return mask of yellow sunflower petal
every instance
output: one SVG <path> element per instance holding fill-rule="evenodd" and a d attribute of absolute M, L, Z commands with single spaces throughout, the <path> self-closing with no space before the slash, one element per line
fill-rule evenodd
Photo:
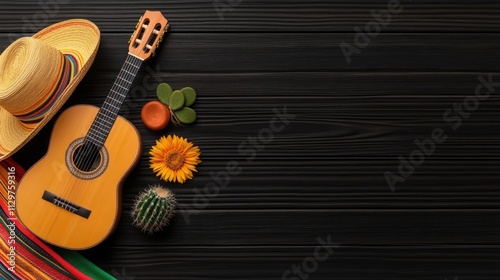
<path fill-rule="evenodd" d="M 149 152 L 150 158 L 150 167 L 157 176 L 166 181 L 183 183 L 188 179 L 193 179 L 193 172 L 197 172 L 196 165 L 202 161 L 199 159 L 200 153 L 200 149 L 185 138 L 175 135 L 161 136 L 160 139 L 156 140 L 156 144 L 152 146 Z M 173 161 L 173 155 L 177 159 Z"/>

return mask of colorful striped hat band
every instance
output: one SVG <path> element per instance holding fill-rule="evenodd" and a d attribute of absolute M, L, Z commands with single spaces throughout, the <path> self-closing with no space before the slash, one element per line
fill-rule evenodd
<path fill-rule="evenodd" d="M 18 118 L 21 122 L 32 123 L 41 120 L 58 98 L 75 75 L 78 69 L 74 59 L 69 55 L 65 55 L 52 46 L 40 40 L 29 37 L 25 37 L 17 40 L 8 47 L 0 57 L 0 106 Z"/>
<path fill-rule="evenodd" d="M 7 47 L 0 56 L 0 161 L 10 157 L 36 135 L 56 114 L 69 98 L 92 65 L 99 46 L 100 38 L 100 31 L 94 23 L 84 19 L 71 19 L 53 24 L 39 31 L 31 37 L 20 38 Z"/>

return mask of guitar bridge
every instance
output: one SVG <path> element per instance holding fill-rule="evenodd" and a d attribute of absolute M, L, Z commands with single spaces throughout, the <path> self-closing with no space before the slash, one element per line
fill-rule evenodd
<path fill-rule="evenodd" d="M 91 213 L 91 211 L 83 207 L 69 201 L 48 191 L 44 191 L 42 198 L 44 200 L 70 212 L 78 215 L 84 218 L 88 219 Z"/>

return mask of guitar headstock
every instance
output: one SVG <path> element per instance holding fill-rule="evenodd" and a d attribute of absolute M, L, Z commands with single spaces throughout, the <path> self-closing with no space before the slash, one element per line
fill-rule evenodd
<path fill-rule="evenodd" d="M 143 60 L 147 60 L 151 55 L 155 56 L 155 52 L 163 38 L 164 33 L 167 31 L 168 25 L 168 20 L 158 11 L 151 11 L 147 10 L 143 16 L 139 20 L 136 26 L 136 28 L 129 41 L 129 53 Z"/>

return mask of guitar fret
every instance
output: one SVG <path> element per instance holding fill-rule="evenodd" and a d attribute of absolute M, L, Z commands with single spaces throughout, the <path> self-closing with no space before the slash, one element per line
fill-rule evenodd
<path fill-rule="evenodd" d="M 101 141 L 99 141 L 94 139 L 89 135 L 87 135 L 86 138 L 88 142 L 97 146 L 101 144 Z"/>
<path fill-rule="evenodd" d="M 136 75 L 140 67 L 142 60 L 139 59 L 130 54 L 129 55 L 123 65 L 121 70 L 103 105 L 100 109 L 87 135 L 90 141 L 98 146 L 102 146 L 115 122 L 117 116 Z"/>
<path fill-rule="evenodd" d="M 89 138 L 94 141 L 92 142 L 97 142 L 98 143 L 103 142 L 103 141 L 96 138 L 100 136 L 100 134 L 97 134 L 97 131 L 91 130 L 90 130 L 88 134 L 84 137 L 89 137 Z M 95 144 L 97 143 L 93 143 Z M 102 136 L 101 137 L 102 139 Z"/>
<path fill-rule="evenodd" d="M 126 90 L 128 90 L 128 89 L 120 85 L 115 83 L 115 85 Z"/>
<path fill-rule="evenodd" d="M 130 84 L 131 84 L 133 83 L 119 76 L 118 77 L 118 78 Z"/>
<path fill-rule="evenodd" d="M 106 115 L 102 115 L 105 117 L 109 119 L 110 120 L 114 121 L 114 118 L 111 117 Z M 113 122 L 108 121 L 104 119 L 102 119 L 102 120 L 111 125 L 113 125 Z"/>
<path fill-rule="evenodd" d="M 105 139 L 103 139 L 97 138 L 94 134 L 93 136 L 91 135 L 87 135 L 87 136 L 90 140 L 90 142 L 96 146 L 98 146 L 104 143 L 105 143 Z"/>
<path fill-rule="evenodd" d="M 121 108 L 117 106 L 120 106 L 121 102 L 119 102 L 116 100 L 106 100 L 106 101 L 103 105 L 103 107 L 108 105 L 119 110 Z"/>
<path fill-rule="evenodd" d="M 105 110 L 110 113 L 114 114 L 115 112 L 109 109 L 104 106 L 103 105 L 102 109 Z"/>
<path fill-rule="evenodd" d="M 137 66 L 127 61 L 124 61 L 128 64 L 131 65 L 136 68 L 139 69 L 139 66 Z"/>
<path fill-rule="evenodd" d="M 98 129 L 100 133 L 104 135 L 106 134 L 106 129 L 104 128 L 113 125 L 112 123 L 102 118 L 98 118 L 100 119 L 96 119 L 96 124 L 98 124 L 101 126 L 96 126 L 95 129 Z"/>
<path fill-rule="evenodd" d="M 106 136 L 101 134 L 100 132 L 94 131 L 93 130 L 93 134 L 89 134 L 89 136 L 94 137 L 94 139 L 100 142 L 100 143 L 104 143 L 107 137 Z"/>
<path fill-rule="evenodd" d="M 102 139 L 106 139 L 106 130 L 102 127 L 97 126 L 93 126 L 94 131 L 93 129 L 92 133 L 93 131 L 94 135 L 96 135 L 102 138 Z M 96 130 L 97 129 L 99 130 Z"/>
<path fill-rule="evenodd" d="M 115 118 L 107 115 L 103 115 L 108 119 L 112 121 L 111 122 L 109 121 L 103 120 L 110 124 L 113 125 Z"/>
<path fill-rule="evenodd" d="M 109 102 L 106 104 L 114 108 L 119 110 L 120 108 L 116 106 Z"/>
<path fill-rule="evenodd" d="M 107 129 L 109 129 L 112 125 L 113 127 L 113 123 L 104 119 L 105 118 L 96 118 L 95 120 L 95 124 L 93 127 L 94 131 L 99 134 L 103 136 L 102 137 L 106 138 L 107 133 Z"/>
<path fill-rule="evenodd" d="M 124 69 L 121 70 L 127 73 L 132 76 L 136 76 L 134 74 Z"/>
<path fill-rule="evenodd" d="M 87 135 L 89 138 L 97 142 L 98 143 L 92 143 L 96 145 L 103 143 L 105 141 L 96 139 L 91 135 Z"/>
<path fill-rule="evenodd" d="M 121 101 L 116 99 L 111 96 L 109 96 L 107 97 L 119 103 L 121 103 Z M 120 94 L 119 93 L 113 90 L 110 91 Z"/>
<path fill-rule="evenodd" d="M 103 127 L 111 127 L 113 124 L 113 122 L 106 119 L 101 116 L 99 119 L 96 119 L 96 123 L 98 121 L 100 121 L 99 125 Z M 104 132 L 106 132 L 105 130 Z"/>

